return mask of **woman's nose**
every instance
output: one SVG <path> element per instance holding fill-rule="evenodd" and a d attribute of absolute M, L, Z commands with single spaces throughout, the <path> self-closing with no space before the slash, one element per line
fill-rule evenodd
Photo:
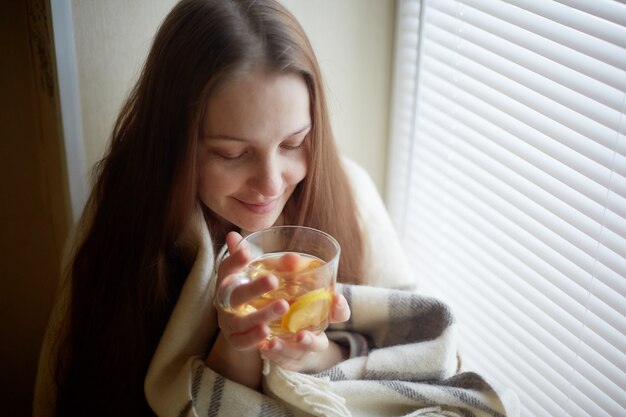
<path fill-rule="evenodd" d="M 252 177 L 249 182 L 251 186 L 255 191 L 264 196 L 275 196 L 280 192 L 282 184 L 282 178 L 280 166 L 274 158 L 267 158 L 264 160 L 259 162 Z"/>

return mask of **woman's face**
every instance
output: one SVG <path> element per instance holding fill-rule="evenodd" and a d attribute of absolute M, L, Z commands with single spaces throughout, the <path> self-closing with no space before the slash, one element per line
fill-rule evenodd
<path fill-rule="evenodd" d="M 308 89 L 302 77 L 294 74 L 269 74 L 262 72 L 251 72 L 237 77 L 218 89 L 208 102 L 198 156 L 199 168 L 199 195 L 202 202 L 218 216 L 246 231 L 254 231 L 269 227 L 275 224 L 298 183 L 304 179 L 307 173 L 307 142 L 311 124 Z"/>

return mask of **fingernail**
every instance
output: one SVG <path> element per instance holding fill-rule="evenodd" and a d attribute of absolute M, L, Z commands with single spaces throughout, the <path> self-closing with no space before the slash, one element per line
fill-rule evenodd
<path fill-rule="evenodd" d="M 288 309 L 288 307 L 285 307 L 285 303 L 281 302 L 277 302 L 273 307 L 273 311 L 275 314 L 279 314 L 281 315 L 285 313 Z"/>
<path fill-rule="evenodd" d="M 348 305 L 347 301 L 345 297 L 341 296 L 340 299 L 339 305 L 343 308 L 347 307 Z"/>
<path fill-rule="evenodd" d="M 279 283 L 277 278 L 273 275 L 267 275 L 267 277 L 269 285 L 273 288 L 277 287 Z"/>
<path fill-rule="evenodd" d="M 304 334 L 301 339 L 300 342 L 300 344 L 305 345 L 310 345 L 312 342 L 312 337 L 308 334 Z"/>

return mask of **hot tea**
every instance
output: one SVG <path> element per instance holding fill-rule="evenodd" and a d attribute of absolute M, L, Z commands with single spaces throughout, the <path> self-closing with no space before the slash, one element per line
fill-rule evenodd
<path fill-rule="evenodd" d="M 278 288 L 265 294 L 259 298 L 240 306 L 238 310 L 244 314 L 249 314 L 265 306 L 276 299 L 284 299 L 289 303 L 290 309 L 281 319 L 274 321 L 269 324 L 273 336 L 289 339 L 297 332 L 304 329 L 316 332 L 324 329 L 327 325 L 331 305 L 334 283 L 333 277 L 335 273 L 331 265 L 324 267 L 326 263 L 320 259 L 308 254 L 291 252 L 282 252 L 263 255 L 250 263 L 246 269 L 245 274 L 251 279 L 272 274 L 278 278 L 279 282 Z"/>

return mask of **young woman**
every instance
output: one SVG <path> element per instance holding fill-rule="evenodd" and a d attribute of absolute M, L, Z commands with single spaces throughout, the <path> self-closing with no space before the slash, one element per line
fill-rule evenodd
<path fill-rule="evenodd" d="M 266 341 L 268 322 L 287 312 L 286 302 L 282 299 L 244 318 L 213 308 L 214 291 L 230 284 L 230 277 L 250 260 L 245 252 L 234 250 L 243 234 L 276 225 L 305 225 L 325 231 L 337 239 L 342 248 L 338 279 L 340 283 L 403 286 L 411 283 L 405 261 L 379 197 L 366 174 L 354 164 L 339 157 L 331 130 L 319 68 L 310 44 L 295 17 L 273 0 L 183 0 L 172 9 L 157 33 L 142 74 L 119 115 L 106 156 L 96 167 L 94 186 L 80 224 L 59 302 L 53 314 L 41 357 L 35 401 L 35 415 L 80 416 L 143 416 L 172 407 L 171 415 L 179 415 L 181 404 L 160 401 L 164 384 L 182 392 L 193 390 L 188 377 L 177 372 L 191 358 L 203 360 L 206 375 L 217 375 L 260 396 L 263 358 L 289 370 L 308 372 L 324 371 L 352 353 L 324 335 L 301 332 L 295 342 Z M 241 303 L 277 286 L 271 275 L 237 288 L 231 296 Z M 336 322 L 346 321 L 351 313 L 343 296 L 335 295 L 331 317 Z M 214 272 L 216 255 L 225 244 L 231 254 Z"/>

